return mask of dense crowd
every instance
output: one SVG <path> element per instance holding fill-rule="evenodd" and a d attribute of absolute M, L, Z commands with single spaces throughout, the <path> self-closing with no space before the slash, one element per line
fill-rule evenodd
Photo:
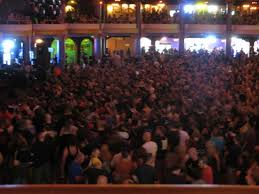
<path fill-rule="evenodd" d="M 82 68 L 78 65 L 62 72 L 58 67 L 54 69 L 45 82 L 34 84 L 18 95 L 12 91 L 11 97 L 1 101 L 0 118 L 0 184 L 44 183 L 129 184 L 240 184 L 259 185 L 259 157 L 258 153 L 259 137 L 259 95 L 259 80 L 258 55 L 248 58 L 241 54 L 232 59 L 225 57 L 223 53 L 208 53 L 204 51 L 198 53 L 186 52 L 183 57 L 172 51 L 165 52 L 161 54 L 154 51 L 149 51 L 140 59 L 131 58 L 123 59 L 117 53 L 102 63 Z"/>
<path fill-rule="evenodd" d="M 224 14 L 210 14 L 206 13 L 202 14 L 203 13 L 199 14 L 186 14 L 185 17 L 185 23 L 192 24 L 226 24 L 226 22 L 227 16 Z"/>
<path fill-rule="evenodd" d="M 159 24 L 168 24 L 172 23 L 175 24 L 179 23 L 180 19 L 180 15 L 179 12 L 173 14 L 175 15 L 171 16 L 170 15 L 168 11 L 169 10 L 164 9 L 160 11 L 153 10 L 150 12 L 143 12 L 143 21 L 144 23 Z"/>
<path fill-rule="evenodd" d="M 258 25 L 259 23 L 259 14 L 257 13 L 246 13 L 244 14 L 238 13 L 233 16 L 232 17 L 233 24 L 240 25 L 238 24 L 249 25 Z"/>

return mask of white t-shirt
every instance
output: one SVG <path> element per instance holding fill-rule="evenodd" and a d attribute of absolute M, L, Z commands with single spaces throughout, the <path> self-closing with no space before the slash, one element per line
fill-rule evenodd
<path fill-rule="evenodd" d="M 180 145 L 182 146 L 186 146 L 186 143 L 190 138 L 189 134 L 185 131 L 184 130 L 180 130 L 179 132 L 180 138 Z"/>
<path fill-rule="evenodd" d="M 158 148 L 158 147 L 156 143 L 152 141 L 150 141 L 145 143 L 141 146 L 147 151 L 145 152 L 152 154 L 152 163 L 154 167 L 155 165 L 156 156 Z"/>

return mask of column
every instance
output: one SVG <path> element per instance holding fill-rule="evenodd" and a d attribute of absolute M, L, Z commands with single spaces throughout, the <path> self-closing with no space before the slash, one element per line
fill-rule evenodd
<path fill-rule="evenodd" d="M 151 44 L 154 48 L 155 47 L 156 37 L 151 37 Z"/>
<path fill-rule="evenodd" d="M 226 5 L 227 11 L 227 17 L 226 32 L 226 54 L 227 56 L 231 56 L 232 54 L 231 40 L 232 34 L 232 14 L 231 16 L 232 10 L 232 5 L 233 5 L 231 1 L 228 1 Z"/>
<path fill-rule="evenodd" d="M 94 37 L 94 50 L 95 58 L 97 59 L 101 59 L 102 55 L 102 45 L 101 47 L 102 43 L 102 40 L 101 35 L 96 35 L 98 36 Z"/>
<path fill-rule="evenodd" d="M 250 37 L 248 40 L 250 44 L 250 53 L 249 51 L 250 55 L 250 56 L 254 54 L 254 45 L 257 40 L 258 39 L 254 37 Z"/>
<path fill-rule="evenodd" d="M 60 67 L 64 68 L 65 66 L 66 59 L 65 50 L 65 37 L 64 35 L 60 35 L 58 38 L 59 42 L 59 59 L 58 63 Z"/>
<path fill-rule="evenodd" d="M 76 44 L 77 48 L 77 64 L 80 64 L 81 60 L 80 61 L 81 57 L 81 43 L 83 39 L 81 38 L 75 38 L 75 40 L 74 40 Z"/>
<path fill-rule="evenodd" d="M 180 7 L 180 17 L 179 32 L 179 52 L 180 54 L 184 54 L 184 46 L 185 30 L 184 14 L 184 10 L 183 7 L 184 5 L 182 1 L 181 0 L 179 5 Z"/>
<path fill-rule="evenodd" d="M 31 42 L 31 36 L 29 35 L 27 36 L 22 38 L 23 44 L 23 55 L 24 63 L 26 64 L 30 64 L 30 58 Z"/>
<path fill-rule="evenodd" d="M 136 20 L 137 34 L 135 48 L 136 57 L 140 57 L 141 55 L 141 44 L 140 42 L 142 34 L 141 31 L 142 33 L 142 19 L 141 6 L 141 2 L 142 1 L 138 0 L 136 4 Z"/>
<path fill-rule="evenodd" d="M 66 14 L 65 11 L 66 4 L 66 0 L 62 0 L 61 11 L 61 16 L 60 14 L 58 21 L 59 19 L 59 23 L 65 23 Z"/>

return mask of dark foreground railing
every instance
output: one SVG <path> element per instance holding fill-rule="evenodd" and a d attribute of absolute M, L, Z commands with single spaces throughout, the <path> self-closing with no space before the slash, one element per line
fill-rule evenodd
<path fill-rule="evenodd" d="M 182 186 L 160 185 L 143 185 L 139 186 L 133 185 L 119 185 L 105 186 L 97 185 L 99 186 L 79 185 L 9 185 L 5 186 L 0 186 L 0 193 L 3 194 L 259 194 L 259 187 L 253 186 L 199 186 L 201 185 L 195 186 Z"/>

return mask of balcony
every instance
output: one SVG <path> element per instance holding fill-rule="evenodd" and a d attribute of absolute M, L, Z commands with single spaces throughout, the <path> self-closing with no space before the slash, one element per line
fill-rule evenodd
<path fill-rule="evenodd" d="M 209 33 L 222 35 L 222 34 L 224 35 L 226 31 L 226 25 L 218 25 L 202 24 L 186 24 L 185 26 L 185 30 L 186 34 L 196 34 Z"/>
<path fill-rule="evenodd" d="M 28 35 L 32 33 L 32 25 L 30 24 L 17 24 L 19 25 L 13 24 L 0 24 L 0 31 L 2 34 L 15 35 Z"/>
<path fill-rule="evenodd" d="M 142 26 L 142 30 L 144 34 L 175 34 L 179 33 L 179 25 L 177 24 L 143 24 Z"/>
<path fill-rule="evenodd" d="M 137 33 L 137 29 L 136 24 L 102 24 L 103 32 L 109 34 L 133 34 Z"/>

